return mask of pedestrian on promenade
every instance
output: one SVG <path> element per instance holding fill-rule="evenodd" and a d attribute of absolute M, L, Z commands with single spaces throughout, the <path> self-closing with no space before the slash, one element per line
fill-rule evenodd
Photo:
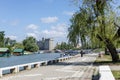
<path fill-rule="evenodd" d="M 83 57 L 83 51 L 81 49 L 81 53 L 80 51 L 81 54 L 81 57 Z"/>

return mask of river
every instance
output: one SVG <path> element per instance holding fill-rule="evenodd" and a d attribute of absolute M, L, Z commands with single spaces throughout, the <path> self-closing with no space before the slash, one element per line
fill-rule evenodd
<path fill-rule="evenodd" d="M 16 56 L 4 57 L 0 57 L 0 68 L 5 67 L 17 65 L 22 64 L 34 62 L 40 61 L 51 60 L 57 58 L 61 57 L 60 56 L 60 54 L 58 53 L 46 53 L 42 54 L 33 54 L 20 56 Z"/>

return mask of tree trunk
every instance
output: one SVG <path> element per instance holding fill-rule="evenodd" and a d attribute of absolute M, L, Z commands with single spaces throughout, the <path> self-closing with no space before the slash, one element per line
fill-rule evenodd
<path fill-rule="evenodd" d="M 108 49 L 111 55 L 112 59 L 113 62 L 117 62 L 119 60 L 119 56 L 113 43 L 108 39 L 105 40 L 106 46 Z"/>
<path fill-rule="evenodd" d="M 109 53 L 107 49 L 107 47 L 105 47 L 105 55 L 109 55 Z"/>

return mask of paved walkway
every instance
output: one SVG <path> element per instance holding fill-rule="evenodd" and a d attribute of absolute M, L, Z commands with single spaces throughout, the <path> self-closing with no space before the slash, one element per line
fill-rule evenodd
<path fill-rule="evenodd" d="M 112 66 L 111 64 L 110 69 L 113 70 L 120 71 L 120 65 L 114 65 Z"/>
<path fill-rule="evenodd" d="M 0 80 L 91 80 L 92 75 L 94 68 L 92 65 L 92 64 L 96 58 L 96 55 L 94 54 L 86 54 L 88 55 L 84 55 L 84 57 L 80 57 L 74 58 L 64 62 L 60 62 L 55 64 L 46 66 L 41 66 L 40 68 L 36 68 L 29 70 L 19 72 L 21 73 L 7 75 L 2 78 L 0 78 Z"/>

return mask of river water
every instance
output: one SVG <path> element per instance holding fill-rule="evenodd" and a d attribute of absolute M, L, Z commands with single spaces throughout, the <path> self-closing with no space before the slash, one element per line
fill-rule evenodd
<path fill-rule="evenodd" d="M 60 53 L 46 53 L 44 54 L 33 54 L 20 56 L 16 56 L 4 57 L 0 57 L 0 68 L 5 67 L 17 65 L 22 64 L 34 62 L 40 61 L 51 60 L 57 58 L 61 57 L 60 56 Z"/>

